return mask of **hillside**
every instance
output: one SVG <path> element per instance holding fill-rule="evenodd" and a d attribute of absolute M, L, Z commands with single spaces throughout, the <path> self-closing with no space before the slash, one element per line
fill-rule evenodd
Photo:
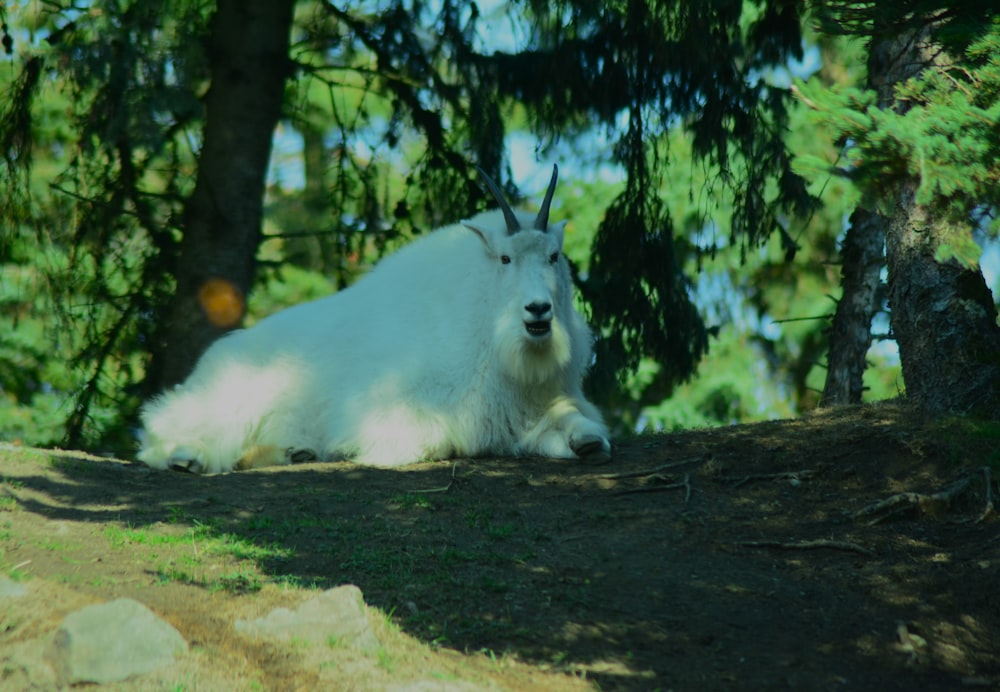
<path fill-rule="evenodd" d="M 1000 686 L 1000 553 L 990 465 L 1000 461 L 1000 429 L 963 420 L 921 421 L 901 405 L 851 408 L 792 420 L 620 440 L 612 463 L 597 467 L 547 460 L 456 460 L 383 471 L 345 463 L 301 465 L 212 477 L 150 471 L 141 465 L 74 453 L 0 447 L 0 574 L 25 587 L 17 598 L 0 594 L 0 678 L 6 688 L 57 684 L 43 654 L 64 616 L 88 604 L 126 597 L 144 604 L 183 635 L 190 649 L 172 665 L 116 685 L 115 689 L 309 689 L 332 685 L 344 689 L 671 689 L 678 690 L 789 689 L 910 690 Z M 360 587 L 378 647 L 362 649 L 333 637 L 262 641 L 235 630 L 234 623 L 300 605 L 343 583 Z"/>

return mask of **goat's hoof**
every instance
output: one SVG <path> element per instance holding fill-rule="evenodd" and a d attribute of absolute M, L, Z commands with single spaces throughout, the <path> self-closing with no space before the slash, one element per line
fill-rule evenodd
<path fill-rule="evenodd" d="M 580 459 L 592 464 L 601 464 L 611 460 L 610 443 L 604 438 L 597 435 L 584 435 L 582 437 L 570 440 L 570 448 Z"/>
<path fill-rule="evenodd" d="M 169 469 L 178 472 L 198 474 L 202 472 L 202 465 L 197 459 L 171 459 L 169 463 Z"/>

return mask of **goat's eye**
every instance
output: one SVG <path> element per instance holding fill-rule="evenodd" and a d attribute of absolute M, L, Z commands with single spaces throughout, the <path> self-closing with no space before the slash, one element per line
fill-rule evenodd
<path fill-rule="evenodd" d="M 554 264 L 558 261 L 559 255 L 558 251 L 550 255 L 549 260 L 550 264 Z"/>
<path fill-rule="evenodd" d="M 500 260 L 502 264 L 506 265 L 511 263 L 511 258 L 507 255 L 501 255 Z"/>

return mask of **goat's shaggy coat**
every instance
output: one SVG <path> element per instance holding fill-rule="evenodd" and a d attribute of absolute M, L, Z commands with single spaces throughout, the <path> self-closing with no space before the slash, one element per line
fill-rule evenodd
<path fill-rule="evenodd" d="M 365 464 L 395 466 L 427 459 L 482 456 L 609 457 L 609 435 L 598 410 L 582 396 L 581 380 L 592 359 L 592 337 L 581 315 L 574 308 L 569 267 L 561 252 L 564 223 L 547 225 L 552 186 L 538 217 L 512 211 L 498 195 L 502 210 L 481 213 L 470 220 L 429 233 L 381 261 L 365 278 L 335 295 L 278 312 L 248 329 L 229 334 L 209 347 L 186 382 L 147 403 L 142 412 L 142 448 L 137 458 L 151 466 L 214 473 L 311 457 L 354 460 Z"/>

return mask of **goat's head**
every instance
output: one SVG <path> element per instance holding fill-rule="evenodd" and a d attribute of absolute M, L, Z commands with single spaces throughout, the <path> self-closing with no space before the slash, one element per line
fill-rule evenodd
<path fill-rule="evenodd" d="M 501 213 L 480 215 L 464 224 L 480 237 L 497 276 L 496 289 L 497 297 L 504 305 L 496 323 L 496 335 L 501 357 L 515 376 L 528 381 L 543 381 L 569 362 L 571 349 L 569 328 L 565 321 L 572 308 L 571 281 L 568 263 L 561 253 L 565 221 L 550 225 L 548 221 L 549 210 L 559 171 L 555 166 L 546 194 L 537 216 L 513 211 L 489 176 L 480 169 L 481 174 L 499 205 Z"/>

